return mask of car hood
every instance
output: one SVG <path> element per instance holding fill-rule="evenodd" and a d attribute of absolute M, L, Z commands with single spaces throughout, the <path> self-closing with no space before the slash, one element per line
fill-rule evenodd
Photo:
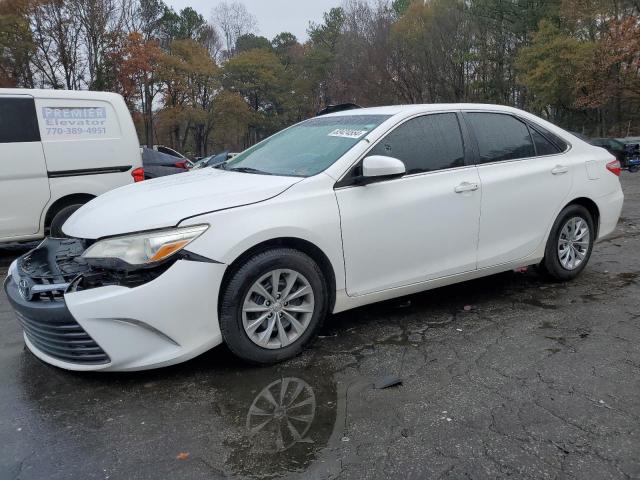
<path fill-rule="evenodd" d="M 260 202 L 277 196 L 302 179 L 298 177 L 273 176 L 226 171 L 218 169 L 209 168 L 197 171 L 150 180 L 115 189 L 100 196 L 85 205 L 73 214 L 63 226 L 63 230 L 68 236 L 90 239 L 175 226 L 183 219 L 202 214 Z"/>

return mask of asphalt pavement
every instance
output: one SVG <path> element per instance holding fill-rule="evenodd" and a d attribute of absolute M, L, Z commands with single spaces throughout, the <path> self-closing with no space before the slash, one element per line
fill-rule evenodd
<path fill-rule="evenodd" d="M 28 352 L 3 292 L 0 298 L 0 479 L 210 479 L 229 478 L 379 479 L 486 478 L 640 478 L 640 174 L 622 174 L 626 203 L 617 232 L 597 245 L 584 275 L 570 283 L 548 283 L 532 269 L 525 273 L 510 272 L 354 310 L 331 317 L 311 349 L 294 360 L 266 369 L 241 364 L 223 346 L 184 364 L 155 371 L 126 374 L 71 373 L 44 364 Z M 0 246 L 0 276 L 4 276 L 11 260 L 26 251 L 23 245 Z M 403 384 L 381 389 L 373 387 L 380 377 L 398 376 Z"/>

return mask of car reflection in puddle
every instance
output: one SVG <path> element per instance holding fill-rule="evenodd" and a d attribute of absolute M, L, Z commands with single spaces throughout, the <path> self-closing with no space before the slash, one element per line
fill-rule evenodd
<path fill-rule="evenodd" d="M 242 403 L 245 414 L 237 419 L 237 424 L 244 420 L 243 433 L 239 438 L 225 442 L 231 453 L 226 466 L 236 474 L 262 477 L 277 476 L 290 472 L 304 472 L 308 475 L 320 466 L 325 473 L 334 463 L 331 458 L 326 458 L 328 445 L 335 441 L 336 421 L 338 417 L 338 403 L 336 387 L 331 374 L 324 377 L 316 375 L 306 377 L 283 375 L 258 384 L 253 398 Z"/>
<path fill-rule="evenodd" d="M 267 453 L 277 453 L 287 450 L 299 442 L 314 443 L 307 435 L 313 423 L 316 412 L 316 402 L 314 390 L 303 379 L 287 377 L 273 382 L 262 390 L 254 400 L 247 415 L 247 430 L 255 450 Z"/>

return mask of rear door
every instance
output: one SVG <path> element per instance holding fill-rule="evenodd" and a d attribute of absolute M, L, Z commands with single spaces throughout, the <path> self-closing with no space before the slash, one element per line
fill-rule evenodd
<path fill-rule="evenodd" d="M 0 95 L 0 239 L 36 234 L 39 230 L 41 215 L 50 197 L 49 182 L 36 113 L 34 99 L 29 96 L 12 96 Z"/>
<path fill-rule="evenodd" d="M 516 117 L 506 113 L 484 112 L 466 112 L 464 115 L 476 139 L 478 150 L 478 170 L 482 186 L 481 216 L 478 251 L 478 269 L 516 261 L 530 255 L 544 241 L 546 233 L 556 214 L 566 200 L 572 185 L 572 170 L 559 139 L 539 127 L 535 128 Z"/>
<path fill-rule="evenodd" d="M 363 186 L 349 183 L 349 175 L 357 176 L 362 163 L 355 166 L 347 177 L 336 185 L 336 194 L 340 211 L 348 294 L 354 296 L 366 294 L 426 281 L 441 277 L 475 270 L 481 194 L 477 168 L 466 164 L 463 132 L 456 113 L 435 113 L 410 119 L 396 128 L 374 146 L 366 155 L 384 155 L 403 160 L 407 173 L 403 178 L 389 179 Z"/>

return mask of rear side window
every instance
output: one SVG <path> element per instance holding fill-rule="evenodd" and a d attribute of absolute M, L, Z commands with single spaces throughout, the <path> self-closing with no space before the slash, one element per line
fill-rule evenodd
<path fill-rule="evenodd" d="M 440 170 L 464 165 L 464 148 L 459 124 L 455 113 L 447 113 L 445 114 L 434 114 L 418 117 L 410 120 L 399 126 L 378 143 L 371 151 L 369 155 L 382 155 L 394 157 L 403 161 L 406 168 L 407 174 L 412 174 Z"/>
<path fill-rule="evenodd" d="M 480 163 L 486 163 L 532 157 L 536 156 L 534 145 L 527 125 L 511 115 L 494 113 L 472 113 L 466 114 L 475 134 L 478 144 L 480 156 Z"/>
<path fill-rule="evenodd" d="M 560 149 L 533 128 L 531 128 L 531 135 L 535 145 L 537 156 L 551 155 L 560 153 Z"/>
<path fill-rule="evenodd" d="M 549 143 L 554 146 L 556 150 L 554 153 L 561 153 L 566 151 L 569 147 L 566 141 L 557 135 L 544 128 L 537 124 L 529 123 L 529 127 L 531 131 L 535 143 L 536 137 L 533 132 L 536 132 L 542 137 Z M 537 155 L 543 155 L 545 154 L 539 153 Z M 536 148 L 538 145 L 536 142 Z"/>
<path fill-rule="evenodd" d="M 40 136 L 34 101 L 32 98 L 7 98 L 0 97 L 0 143 L 19 143 L 40 141 Z"/>

